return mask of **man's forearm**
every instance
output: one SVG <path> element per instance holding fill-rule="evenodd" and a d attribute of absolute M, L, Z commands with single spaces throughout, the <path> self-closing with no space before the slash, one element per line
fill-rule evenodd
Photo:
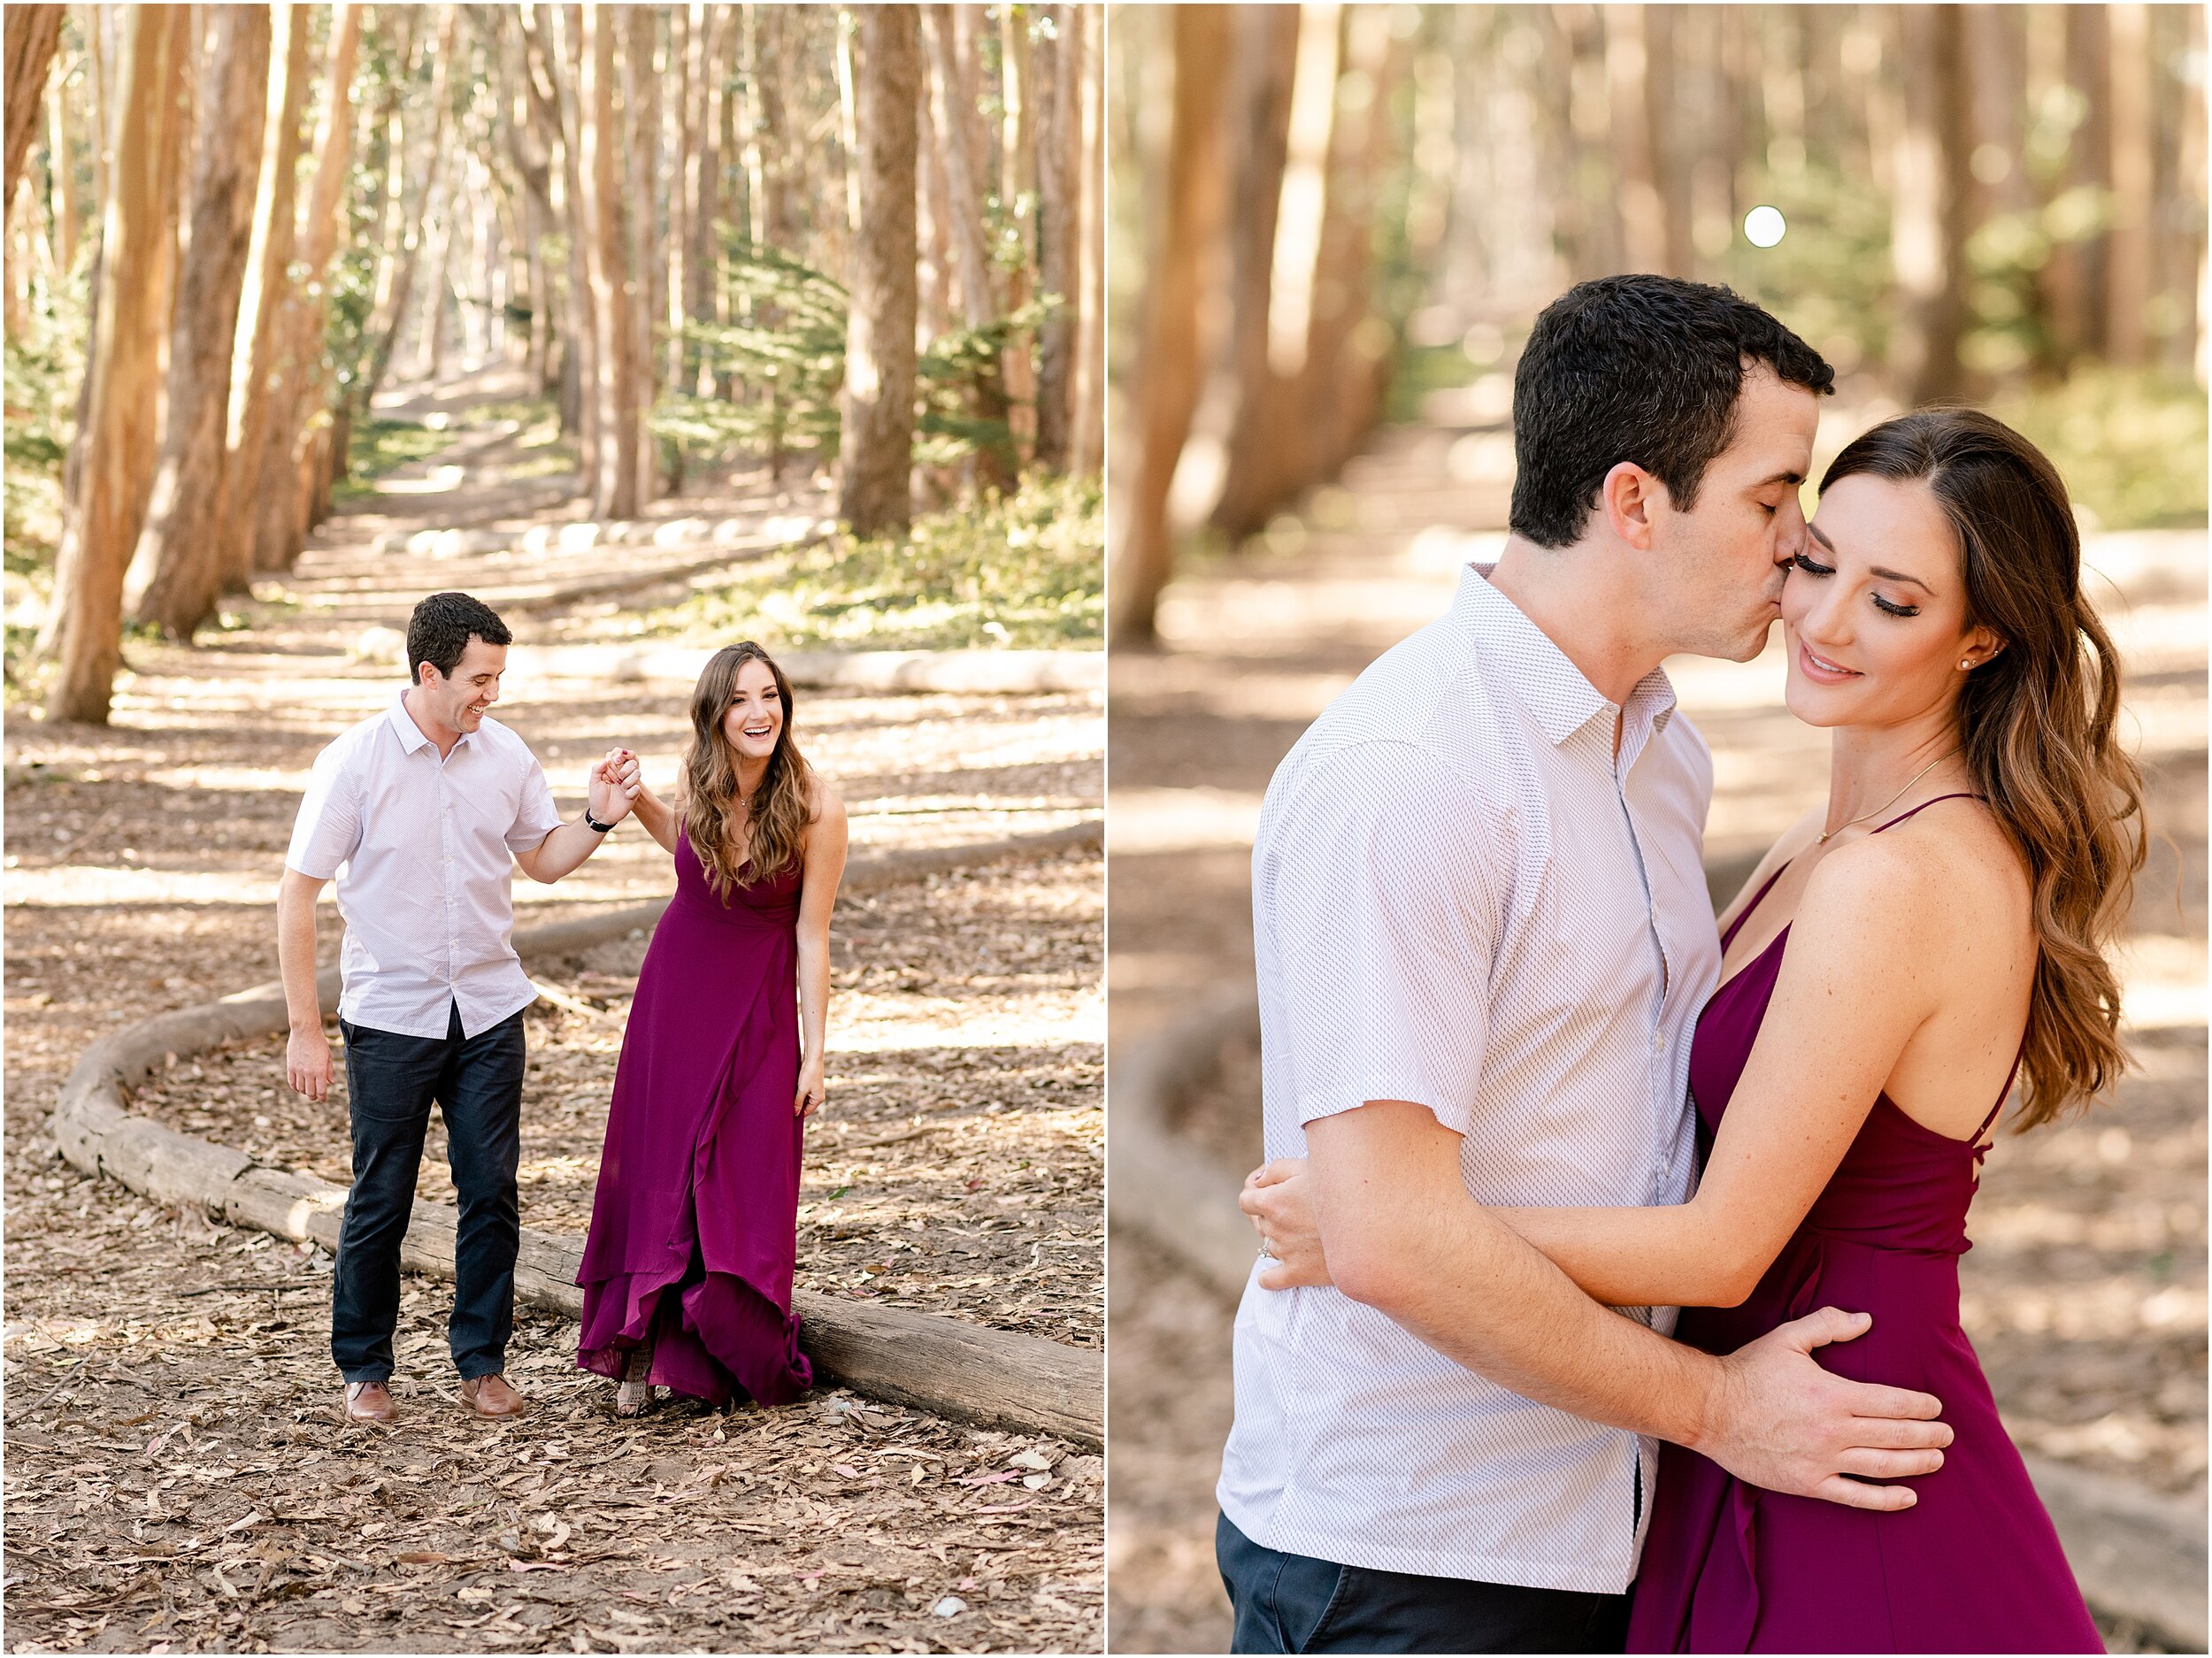
<path fill-rule="evenodd" d="M 1344 1293 L 1379 1310 L 1454 1361 L 1525 1396 L 1583 1417 L 1690 1445 L 1701 1439 L 1722 1373 L 1717 1362 L 1594 1301 L 1542 1254 L 1471 1198 L 1459 1174 L 1460 1138 L 1420 1104 L 1384 1101 L 1307 1125 L 1315 1214 L 1335 1282 Z"/>
<path fill-rule="evenodd" d="M 278 908 L 278 940 L 280 972 L 290 1028 L 295 1031 L 320 1031 L 322 1021 L 317 983 L 315 894 L 285 886 L 280 887 Z"/>
<path fill-rule="evenodd" d="M 1363 1299 L 1455 1362 L 1521 1394 L 1584 1418 L 1691 1446 L 1701 1437 L 1721 1374 L 1718 1362 L 1594 1301 L 1543 1255 L 1469 1200 L 1454 1209 L 1407 1216 L 1400 1257 L 1409 1270 L 1381 1273 L 1363 1286 Z"/>
<path fill-rule="evenodd" d="M 573 822 L 564 823 L 548 834 L 527 860 L 517 858 L 526 873 L 541 884 L 552 884 L 580 866 L 607 837 L 588 826 L 580 817 Z"/>

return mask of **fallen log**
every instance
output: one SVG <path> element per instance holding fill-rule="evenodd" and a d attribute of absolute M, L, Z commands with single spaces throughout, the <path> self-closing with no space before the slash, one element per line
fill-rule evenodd
<path fill-rule="evenodd" d="M 226 1042 L 280 1032 L 288 1023 L 280 984 L 265 984 L 213 1002 L 150 1017 L 91 1044 L 65 1079 L 50 1122 L 63 1157 L 88 1174 L 104 1175 L 165 1206 L 198 1205 L 229 1223 L 334 1250 L 348 1189 L 308 1174 L 257 1166 L 245 1154 L 189 1136 L 128 1112 L 126 1091 L 161 1065 Z M 1103 1447 L 1103 1354 L 925 1313 L 798 1292 L 793 1303 L 803 1322 L 801 1343 L 821 1378 L 876 1397 L 968 1423 L 1054 1435 Z M 864 891 L 977 864 L 1102 843 L 1102 824 L 1095 819 L 1041 833 L 856 858 L 849 867 L 844 891 Z M 517 1267 L 517 1300 L 574 1318 L 581 1309 L 575 1278 L 581 1241 L 525 1229 Z M 513 943 L 524 957 L 568 955 L 654 924 L 664 902 L 518 929 Z M 403 1270 L 451 1278 L 457 1213 L 450 1206 L 417 1203 L 402 1256 Z M 335 967 L 319 975 L 319 994 L 328 1009 L 340 989 Z"/>

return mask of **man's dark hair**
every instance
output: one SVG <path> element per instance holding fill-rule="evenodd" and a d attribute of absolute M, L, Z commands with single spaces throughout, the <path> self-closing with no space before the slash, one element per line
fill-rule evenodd
<path fill-rule="evenodd" d="M 1663 482 L 1677 510 L 1690 510 L 1708 464 L 1732 441 L 1736 407 L 1747 363 L 1764 362 L 1785 381 L 1822 395 L 1833 391 L 1834 371 L 1815 350 L 1766 311 L 1726 288 L 1646 273 L 1593 279 L 1571 288 L 1540 314 L 1516 369 L 1513 409 L 1517 477 L 1509 516 L 1511 529 L 1543 548 L 1565 547 L 1579 538 L 1606 474 L 1623 461 L 1636 464 Z"/>
<path fill-rule="evenodd" d="M 406 642 L 411 684 L 419 683 L 419 666 L 426 661 L 437 668 L 442 676 L 450 676 L 461 659 L 472 635 L 495 647 L 511 643 L 511 633 L 495 612 L 480 600 L 461 592 L 443 592 L 426 596 L 413 609 L 408 626 Z"/>

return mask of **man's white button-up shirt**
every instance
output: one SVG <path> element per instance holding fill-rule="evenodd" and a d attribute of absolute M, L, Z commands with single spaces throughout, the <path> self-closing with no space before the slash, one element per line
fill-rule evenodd
<path fill-rule="evenodd" d="M 1471 567 L 1448 614 L 1383 655 L 1307 732 L 1273 775 L 1256 834 L 1253 893 L 1267 1155 L 1305 1155 L 1305 1123 L 1381 1099 L 1418 1102 L 1462 1137 L 1461 1171 L 1471 1197 L 1487 1206 L 1618 1206 L 1682 1202 L 1694 1180 L 1694 1122 L 1687 1105 L 1688 1038 L 1717 981 L 1720 954 L 1701 861 L 1712 764 L 1657 671 L 1617 708 L 1515 606 Z M 1235 1416 L 1217 1494 L 1228 1518 L 1259 1545 L 1340 1563 L 1471 1580 L 1600 1593 L 1622 1592 L 1634 1573 L 1655 1468 L 1655 1445 L 1529 1401 L 1451 1362 L 1383 1315 L 1326 1286 L 1271 1293 L 1248 1282 L 1234 1328 Z M 1674 1309 L 1627 1309 L 1669 1332 Z"/>
<path fill-rule="evenodd" d="M 521 738 L 487 717 L 443 756 L 406 710 L 403 695 L 387 710 L 349 729 L 317 756 L 288 851 L 287 866 L 316 879 L 336 878 L 336 897 L 343 920 L 342 1016 L 354 1025 L 412 1036 L 444 1037 L 457 1003 L 465 1033 L 472 1037 L 528 1005 L 535 994 L 512 947 L 512 854 L 534 848 L 561 822 L 542 769 Z"/>

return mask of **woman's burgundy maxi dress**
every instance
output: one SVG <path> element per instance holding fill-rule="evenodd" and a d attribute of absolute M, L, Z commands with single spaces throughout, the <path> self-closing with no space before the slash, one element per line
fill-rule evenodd
<path fill-rule="evenodd" d="M 1942 1136 L 1914 1121 L 1881 1094 L 1826 1187 L 1749 1298 L 1738 1309 L 1683 1309 L 1677 1338 L 1714 1354 L 1727 1353 L 1826 1304 L 1873 1316 L 1866 1335 L 1816 1350 L 1816 1360 L 1839 1376 L 1925 1391 L 1938 1398 L 1956 1436 L 1937 1473 L 1908 1481 L 1918 1502 L 1901 1513 L 1874 1513 L 1747 1486 L 1711 1462 L 1673 1445 L 1663 1447 L 1652 1520 L 1634 1588 L 1629 1649 L 1646 1653 L 2075 1653 L 2103 1651 L 2050 1521 L 1999 1417 L 1986 1381 L 1959 1324 L 1958 1260 L 1967 1248 L 1964 1221 L 1978 1184 L 1978 1144 L 1997 1111 L 1965 1142 Z M 1744 1068 L 1777 982 L 1787 928 L 1708 1002 L 1695 1032 L 1689 1074 L 1703 1135 L 1715 1132 Z M 1729 930 L 1729 940 L 1780 876 L 1778 870 Z"/>
<path fill-rule="evenodd" d="M 577 1281 L 584 1290 L 578 1366 L 619 1378 L 634 1347 L 652 1332 L 651 1381 L 719 1404 L 738 1393 L 767 1406 L 788 1401 L 811 1384 L 810 1366 L 797 1347 L 798 1320 L 790 1311 L 803 1124 L 793 1113 L 799 1067 L 795 928 L 803 872 L 796 864 L 775 878 L 716 896 L 680 824 L 675 855 L 677 891 L 654 933 L 642 967 L 618 1067 L 590 1227 Z"/>

